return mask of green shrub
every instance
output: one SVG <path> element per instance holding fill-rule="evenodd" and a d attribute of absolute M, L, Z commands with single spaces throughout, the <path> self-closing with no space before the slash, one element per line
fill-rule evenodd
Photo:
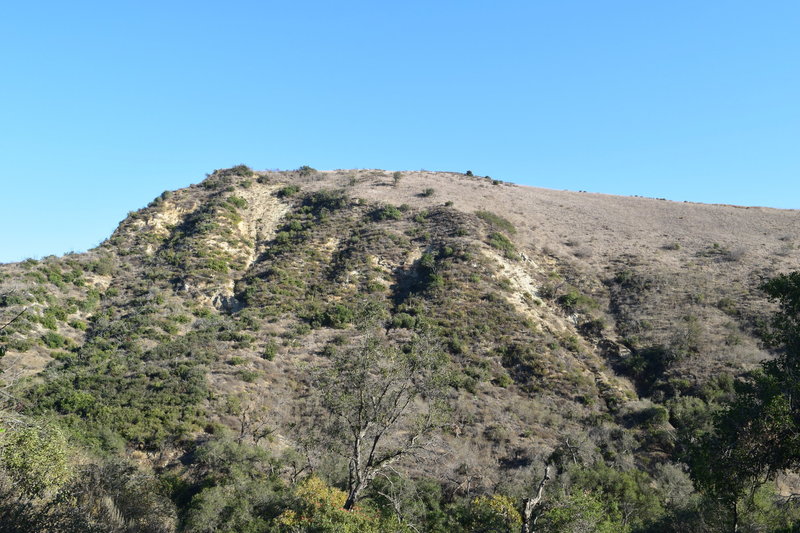
<path fill-rule="evenodd" d="M 478 217 L 498 231 L 502 230 L 512 235 L 517 233 L 517 231 L 514 225 L 506 219 L 492 212 L 484 210 L 482 210 L 475 213 Z"/>
<path fill-rule="evenodd" d="M 296 185 L 286 185 L 277 191 L 276 195 L 281 198 L 290 197 L 298 193 L 301 189 Z"/>
<path fill-rule="evenodd" d="M 416 317 L 413 316 L 406 313 L 397 313 L 392 317 L 392 321 L 391 323 L 393 328 L 400 328 L 413 329 L 416 325 L 417 321 Z"/>
<path fill-rule="evenodd" d="M 352 322 L 355 314 L 351 308 L 341 303 L 337 303 L 327 308 L 322 317 L 322 324 L 326 326 L 341 329 L 345 328 L 348 324 Z"/>
<path fill-rule="evenodd" d="M 436 192 L 434 188 L 426 188 L 418 195 L 421 197 L 432 197 L 435 193 Z"/>
<path fill-rule="evenodd" d="M 300 167 L 295 171 L 302 177 L 307 177 L 313 175 L 317 173 L 317 170 L 307 165 L 304 165 Z"/>
<path fill-rule="evenodd" d="M 41 336 L 41 340 L 43 344 L 49 348 L 54 349 L 65 347 L 68 343 L 68 339 L 54 332 L 48 332 Z"/>
<path fill-rule="evenodd" d="M 374 221 L 381 221 L 389 219 L 392 220 L 399 220 L 402 218 L 402 214 L 401 210 L 396 207 L 392 205 L 385 205 L 377 208 L 372 211 L 371 215 Z"/>
<path fill-rule="evenodd" d="M 248 204 L 246 199 L 242 197 L 236 196 L 231 196 L 227 198 L 227 203 L 231 205 L 237 209 L 242 209 L 246 208 Z"/>
<path fill-rule="evenodd" d="M 251 177 L 254 173 L 252 169 L 248 166 L 243 164 L 240 164 L 220 172 L 227 175 L 235 175 L 243 177 Z"/>
<path fill-rule="evenodd" d="M 252 383 L 256 381 L 260 375 L 258 371 L 247 369 L 240 369 L 237 373 L 239 379 L 248 383 Z"/>
<path fill-rule="evenodd" d="M 596 308 L 598 305 L 596 301 L 590 297 L 584 295 L 574 288 L 570 288 L 566 293 L 558 298 L 558 302 L 567 313 L 582 312 Z"/>
<path fill-rule="evenodd" d="M 269 340 L 265 345 L 261 357 L 266 360 L 270 361 L 274 360 L 278 352 L 278 344 L 273 340 Z"/>
<path fill-rule="evenodd" d="M 334 211 L 345 207 L 349 204 L 349 199 L 343 190 L 325 190 L 323 189 L 312 194 L 306 199 L 305 204 L 311 207 L 313 212 L 319 213 L 323 210 Z"/>
<path fill-rule="evenodd" d="M 57 351 L 50 354 L 52 358 L 58 361 L 69 361 L 75 359 L 76 355 L 75 353 L 64 351 Z"/>
<path fill-rule="evenodd" d="M 503 233 L 495 232 L 489 235 L 489 245 L 503 252 L 504 256 L 509 259 L 518 259 L 515 247 L 511 241 Z"/>
<path fill-rule="evenodd" d="M 57 320 L 51 315 L 44 314 L 38 317 L 38 321 L 47 329 L 53 330 L 57 330 Z"/>
<path fill-rule="evenodd" d="M 41 428 L 29 426 L 16 429 L 4 437 L 0 452 L 0 463 L 11 478 L 14 489 L 22 495 L 30 497 L 44 496 L 48 492 L 55 492 L 71 478 L 72 470 L 69 459 L 70 455 L 66 439 L 57 429 L 50 427 Z"/>
<path fill-rule="evenodd" d="M 15 292 L 0 295 L 0 307 L 5 307 L 17 305 L 21 305 L 26 303 L 26 299 L 20 294 Z"/>
<path fill-rule="evenodd" d="M 17 338 L 9 341 L 7 345 L 7 349 L 22 353 L 26 352 L 32 348 L 35 342 L 29 338 Z"/>
<path fill-rule="evenodd" d="M 71 319 L 68 324 L 75 329 L 82 331 L 86 331 L 88 328 L 88 324 L 84 321 L 77 319 Z"/>

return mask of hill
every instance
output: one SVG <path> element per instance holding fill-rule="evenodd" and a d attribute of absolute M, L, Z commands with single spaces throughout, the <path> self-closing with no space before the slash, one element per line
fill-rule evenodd
<path fill-rule="evenodd" d="M 607 523 L 637 531 L 666 529 L 678 514 L 701 524 L 704 516 L 682 461 L 690 436 L 707 428 L 718 403 L 733 391 L 732 382 L 770 356 L 757 338 L 773 307 L 757 289 L 765 278 L 800 268 L 800 217 L 796 211 L 688 203 L 539 189 L 458 173 L 367 170 L 256 172 L 242 166 L 214 172 L 198 185 L 163 194 L 146 207 L 130 213 L 109 239 L 90 252 L 0 265 L 0 341 L 6 348 L 4 382 L 6 439 L 32 426 L 41 441 L 52 442 L 56 432 L 79 459 L 64 460 L 65 479 L 46 482 L 12 512 L 41 514 L 42 501 L 66 494 L 81 511 L 66 517 L 55 502 L 49 514 L 57 531 L 90 523 L 109 531 L 115 515 L 132 531 L 256 531 L 302 527 L 289 519 L 314 514 L 301 502 L 352 487 L 353 472 L 347 437 L 324 430 L 343 404 L 342 384 L 326 389 L 325 370 L 352 354 L 365 358 L 364 338 L 380 346 L 374 377 L 393 375 L 388 391 L 402 382 L 390 364 L 414 353 L 439 354 L 434 375 L 385 434 L 388 451 L 397 450 L 418 430 L 421 444 L 372 478 L 359 499 L 370 524 L 431 531 L 479 530 L 500 515 L 511 521 L 549 463 L 558 474 L 548 489 L 543 525 L 559 531 L 557 511 L 595 509 L 595 528 Z M 436 406 L 436 422 L 420 431 L 418 418 Z M 415 366 L 408 390 L 421 385 L 425 366 Z M 331 512 L 327 519 L 344 523 L 355 518 Z M 790 478 L 781 479 L 784 492 L 794 486 Z M 14 486 L 12 469 L 2 487 Z M 104 480 L 90 490 L 91 475 Z"/>

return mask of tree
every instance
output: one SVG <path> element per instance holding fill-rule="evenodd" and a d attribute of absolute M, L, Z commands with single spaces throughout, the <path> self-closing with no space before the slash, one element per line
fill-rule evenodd
<path fill-rule="evenodd" d="M 344 509 L 350 510 L 379 473 L 403 458 L 420 452 L 427 444 L 429 435 L 441 422 L 443 411 L 439 398 L 444 389 L 444 354 L 421 337 L 403 347 L 391 342 L 377 329 L 370 329 L 350 346 L 333 350 L 327 363 L 314 370 L 314 387 L 324 414 L 320 425 L 323 441 L 329 449 L 345 458 L 348 463 L 347 496 L 343 504 Z"/>
<path fill-rule="evenodd" d="M 13 482 L 18 492 L 26 497 L 35 498 L 60 489 L 71 477 L 71 469 L 66 441 L 61 432 L 54 428 L 30 425 L 12 430 L 0 440 L 0 476 L 7 475 Z"/>
<path fill-rule="evenodd" d="M 11 395 L 10 391 L 19 378 L 21 373 L 20 369 L 14 367 L 20 362 L 21 358 L 17 357 L 13 362 L 4 366 L 4 368 L 0 368 L 0 397 L 0 410 L 6 406 L 14 403 L 14 399 Z M 20 318 L 27 312 L 27 308 L 24 308 L 14 316 L 11 320 L 0 326 L 0 332 L 2 332 Z M 6 355 L 8 347 L 4 344 L 0 344 L 0 363 Z M 1 434 L 4 428 L 0 428 Z"/>
<path fill-rule="evenodd" d="M 690 454 L 691 472 L 693 479 L 700 490 L 728 511 L 730 532 L 739 530 L 743 513 L 752 507 L 756 492 L 779 472 L 800 466 L 800 271 L 779 276 L 764 283 L 761 287 L 778 308 L 762 335 L 766 345 L 776 350 L 776 357 L 762 364 L 760 369 L 736 384 L 736 395 L 717 415 L 713 431 L 705 435 L 694 444 Z"/>
<path fill-rule="evenodd" d="M 551 479 L 550 472 L 550 466 L 546 464 L 544 475 L 542 479 L 539 483 L 537 492 L 535 496 L 523 499 L 523 511 L 521 517 L 521 533 L 531 533 L 537 517 L 534 517 L 534 511 L 541 501 L 543 496 L 543 492 L 546 485 Z"/>

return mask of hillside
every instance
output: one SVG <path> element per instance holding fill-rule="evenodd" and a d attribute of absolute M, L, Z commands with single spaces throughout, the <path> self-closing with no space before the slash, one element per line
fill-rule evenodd
<path fill-rule="evenodd" d="M 417 453 L 405 454 L 366 491 L 362 504 L 401 528 L 436 531 L 477 530 L 480 512 L 495 513 L 502 502 L 516 508 L 550 462 L 559 474 L 549 487 L 550 509 L 569 508 L 572 487 L 603 485 L 596 477 L 638 487 L 632 496 L 593 495 L 609 524 L 616 519 L 631 531 L 662 530 L 680 513 L 700 523 L 698 501 L 682 461 L 684 436 L 707 425 L 717 402 L 732 392 L 732 382 L 770 356 L 757 337 L 774 308 L 757 288 L 765 279 L 800 268 L 800 215 L 797 211 L 687 203 L 531 188 L 459 173 L 364 170 L 258 172 L 236 167 L 211 173 L 202 183 L 157 197 L 149 206 L 130 213 L 108 240 L 87 253 L 0 265 L 0 316 L 3 369 L 4 423 L 10 430 L 44 420 L 62 434 L 75 459 L 70 462 L 70 490 L 87 521 L 104 531 L 245 531 L 304 530 L 287 519 L 287 509 L 302 516 L 302 489 L 320 478 L 333 488 L 347 486 L 347 459 L 337 458 L 314 416 L 320 416 L 320 373 L 365 338 L 375 338 L 386 353 L 415 354 L 421 340 L 442 358 L 433 372 L 443 379 L 408 403 L 416 415 L 441 404 L 441 415 Z M 104 496 L 128 529 L 115 529 L 93 501 Z M 394 447 L 419 423 L 410 418 L 397 424 Z M 89 465 L 105 480 L 94 492 L 87 490 Z M 45 492 L 33 493 L 22 513 L 38 510 Z M 559 529 L 553 515 L 545 515 L 544 526 Z M 781 478 L 784 493 L 794 485 L 790 478 Z M 134 483 L 131 468 L 149 481 Z M 149 494 L 133 506 L 132 494 Z M 242 495 L 265 494 L 263 502 Z"/>

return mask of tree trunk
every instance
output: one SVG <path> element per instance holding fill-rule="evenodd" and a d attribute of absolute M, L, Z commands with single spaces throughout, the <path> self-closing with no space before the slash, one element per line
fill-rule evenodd
<path fill-rule="evenodd" d="M 536 507 L 540 502 L 543 495 L 543 491 L 546 484 L 550 479 L 550 467 L 546 466 L 544 475 L 539 485 L 537 493 L 535 497 L 525 499 L 523 505 L 523 519 L 521 533 L 532 533 L 532 527 L 535 522 L 533 518 L 533 513 Z"/>
<path fill-rule="evenodd" d="M 354 506 L 358 499 L 363 487 L 359 485 L 355 487 L 350 491 L 346 500 L 343 506 L 343 509 L 350 511 Z"/>

